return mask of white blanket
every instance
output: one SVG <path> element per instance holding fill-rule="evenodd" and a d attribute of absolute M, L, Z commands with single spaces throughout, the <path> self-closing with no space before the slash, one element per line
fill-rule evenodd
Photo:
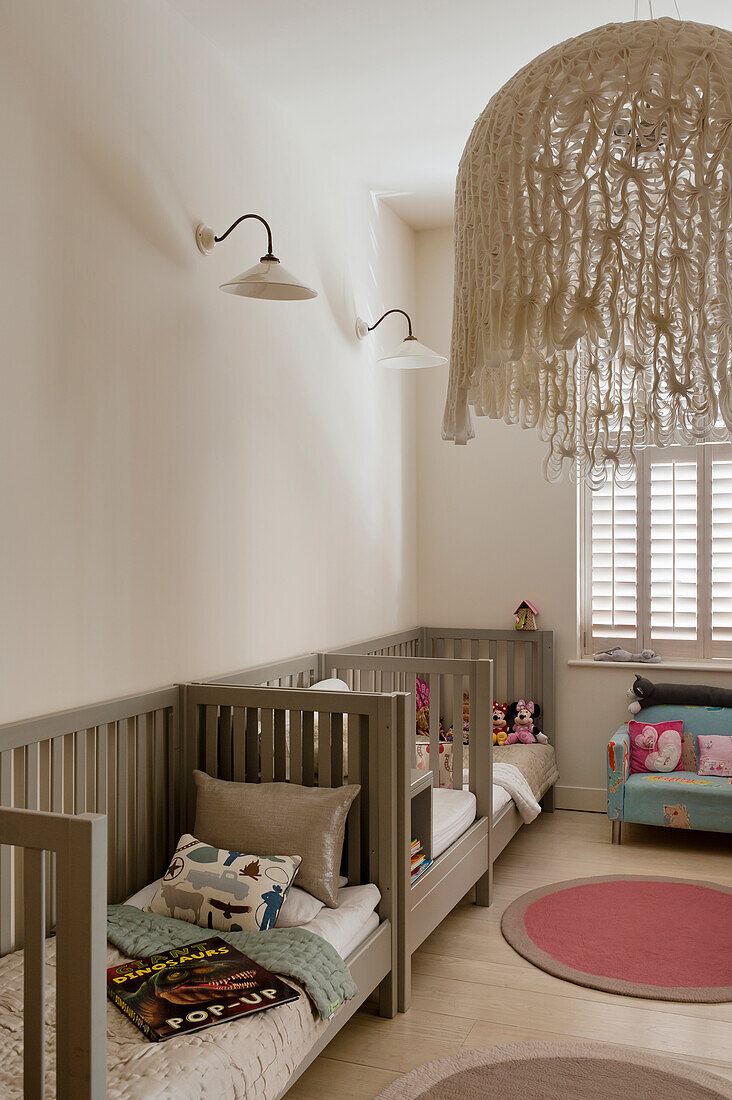
<path fill-rule="evenodd" d="M 507 791 L 513 799 L 524 822 L 528 823 L 534 820 L 541 812 L 541 808 L 535 797 L 527 780 L 519 769 L 513 765 L 494 761 L 493 768 L 493 783 Z"/>

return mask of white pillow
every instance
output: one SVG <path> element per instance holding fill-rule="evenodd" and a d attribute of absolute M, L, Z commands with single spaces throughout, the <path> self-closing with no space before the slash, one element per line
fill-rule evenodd
<path fill-rule="evenodd" d="M 142 888 L 137 892 L 126 900 L 124 904 L 143 910 L 148 910 L 161 883 L 160 878 Z"/>
<path fill-rule="evenodd" d="M 312 685 L 309 690 L 333 691 L 340 692 L 349 692 L 350 689 L 347 683 L 340 679 L 336 678 L 330 678 L 318 682 Z"/>
<path fill-rule="evenodd" d="M 277 928 L 288 927 L 295 927 L 306 924 L 315 918 L 325 904 L 301 888 L 292 885 L 280 909 L 276 924 Z"/>

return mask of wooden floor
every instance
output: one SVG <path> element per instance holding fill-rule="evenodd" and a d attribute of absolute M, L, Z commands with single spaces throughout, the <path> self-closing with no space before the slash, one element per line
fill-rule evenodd
<path fill-rule="evenodd" d="M 322 1100 L 326 1097 L 368 1100 L 397 1077 L 420 1063 L 461 1050 L 526 1039 L 597 1040 L 632 1046 L 700 1064 L 732 1081 L 732 1005 L 689 1005 L 614 996 L 561 981 L 537 969 L 517 955 L 502 938 L 499 925 L 502 910 L 525 891 L 557 881 L 603 874 L 658 874 L 715 881 L 732 886 L 732 838 L 719 834 L 705 834 L 639 826 L 624 826 L 623 846 L 611 846 L 608 818 L 598 814 L 562 811 L 542 817 L 519 832 L 495 865 L 495 901 L 491 909 L 480 909 L 465 899 L 415 954 L 413 961 L 413 1003 L 410 1011 L 387 1022 L 366 1009 L 358 1012 L 288 1093 L 288 1100 Z M 689 934 L 694 935 L 694 918 L 690 913 Z"/>

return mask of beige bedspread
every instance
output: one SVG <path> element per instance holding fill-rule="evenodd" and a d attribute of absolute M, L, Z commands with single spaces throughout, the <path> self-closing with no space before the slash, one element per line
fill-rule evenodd
<path fill-rule="evenodd" d="M 107 1003 L 107 1030 L 108 1100 L 200 1100 L 201 1096 L 231 1100 L 272 1100 L 282 1092 L 292 1072 L 328 1025 L 316 1015 L 304 992 L 298 1000 L 263 1013 L 160 1043 L 150 1043 L 114 1005 Z M 22 951 L 0 959 L 0 1096 L 5 1100 L 22 1099 Z M 52 1022 L 55 1015 L 55 939 L 46 943 L 47 975 L 46 1017 L 47 1069 L 47 1096 L 55 1097 L 55 1030 Z M 108 966 L 125 959 L 116 949 L 108 947 Z"/>
<path fill-rule="evenodd" d="M 554 747 L 549 744 L 534 743 L 529 745 L 518 744 L 495 746 L 493 750 L 493 761 L 515 765 L 527 780 L 538 802 L 546 792 L 559 778 Z"/>

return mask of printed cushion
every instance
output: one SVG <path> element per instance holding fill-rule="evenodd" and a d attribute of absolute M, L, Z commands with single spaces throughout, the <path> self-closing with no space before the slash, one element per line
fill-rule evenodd
<path fill-rule="evenodd" d="M 699 754 L 698 775 L 712 775 L 724 777 L 732 777 L 732 737 L 723 735 L 700 735 L 697 739 Z"/>
<path fill-rule="evenodd" d="M 453 744 L 449 742 L 439 742 L 439 768 L 438 787 L 453 788 Z M 416 740 L 417 770 L 430 770 L 430 749 L 429 742 L 424 740 Z"/>
<path fill-rule="evenodd" d="M 301 857 L 297 855 L 264 857 L 216 848 L 200 841 L 190 834 L 183 834 L 150 905 L 151 912 L 221 931 L 245 931 L 268 930 L 275 926 L 282 904 L 300 865 Z"/>
<path fill-rule="evenodd" d="M 679 721 L 664 722 L 653 725 L 649 723 L 629 721 L 629 733 L 631 750 L 630 769 L 631 774 L 653 772 L 660 774 L 682 769 L 682 744 L 683 722 Z"/>

